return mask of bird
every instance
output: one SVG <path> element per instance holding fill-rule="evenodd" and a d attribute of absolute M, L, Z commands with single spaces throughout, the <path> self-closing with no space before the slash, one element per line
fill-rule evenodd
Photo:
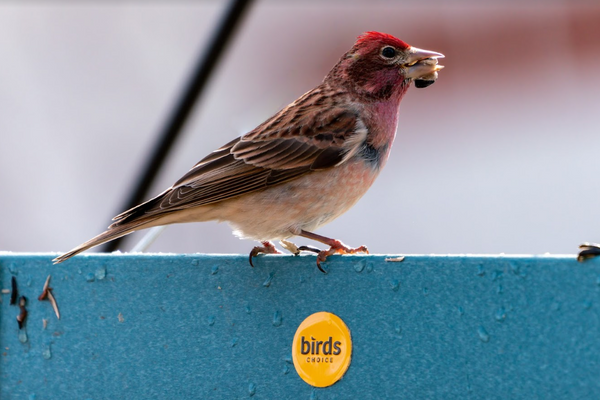
<path fill-rule="evenodd" d="M 318 86 L 304 94 L 251 131 L 232 140 L 203 158 L 169 188 L 153 198 L 116 216 L 107 230 L 53 260 L 56 265 L 85 250 L 142 229 L 177 223 L 211 221 L 228 222 L 236 236 L 261 242 L 249 253 L 249 261 L 259 254 L 280 254 L 273 242 L 278 240 L 282 246 L 296 255 L 303 251 L 316 252 L 318 269 L 325 272 L 321 264 L 332 254 L 369 253 L 366 246 L 352 248 L 340 241 L 317 234 L 315 230 L 338 217 L 352 207 L 368 190 L 386 163 L 397 132 L 400 102 L 413 82 L 418 89 L 428 87 L 436 81 L 443 66 L 437 63 L 443 54 L 414 47 L 389 34 L 372 31 L 359 35 L 354 44 L 338 61 Z M 310 246 L 296 246 L 287 239 L 297 236 L 320 242 L 330 248 L 323 250 Z"/>

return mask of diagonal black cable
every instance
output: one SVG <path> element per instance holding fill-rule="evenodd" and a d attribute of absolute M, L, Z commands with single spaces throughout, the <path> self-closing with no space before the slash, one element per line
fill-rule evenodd
<path fill-rule="evenodd" d="M 161 132 L 155 145 L 148 163 L 145 167 L 136 187 L 119 212 L 132 208 L 144 201 L 154 180 L 186 122 L 220 58 L 226 49 L 232 37 L 235 30 L 240 23 L 244 14 L 253 0 L 231 0 L 220 23 L 217 28 L 207 50 L 199 59 L 190 81 L 173 110 Z M 110 252 L 116 250 L 121 242 L 125 237 L 121 237 L 105 244 L 102 251 Z"/>

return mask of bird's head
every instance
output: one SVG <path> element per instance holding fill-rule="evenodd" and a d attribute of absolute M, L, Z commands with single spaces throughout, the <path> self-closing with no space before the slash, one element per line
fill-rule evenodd
<path fill-rule="evenodd" d="M 341 79 L 357 93 L 373 99 L 384 100 L 396 95 L 401 97 L 413 80 L 417 88 L 424 88 L 434 83 L 438 76 L 437 72 L 444 67 L 438 64 L 437 58 L 444 58 L 443 54 L 413 47 L 401 40 L 387 34 L 376 32 L 367 32 L 359 37 L 354 45 L 340 60 L 327 77 L 331 79 Z"/>

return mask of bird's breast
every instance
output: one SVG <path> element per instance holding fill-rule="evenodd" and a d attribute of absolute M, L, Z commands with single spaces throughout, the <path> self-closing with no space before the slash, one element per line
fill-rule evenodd
<path fill-rule="evenodd" d="M 379 172 L 368 163 L 361 159 L 354 158 L 339 166 L 325 170 L 315 171 L 294 180 L 224 202 L 218 205 L 221 214 L 218 219 L 228 221 L 235 229 L 238 236 L 260 240 L 272 240 L 288 238 L 301 229 L 312 231 L 336 218 L 348 210 L 365 194 L 376 178 Z"/>
<path fill-rule="evenodd" d="M 365 109 L 363 120 L 369 132 L 368 139 L 368 143 L 376 149 L 389 152 L 393 143 L 398 125 L 399 100 L 393 99 L 389 101 L 373 103 L 369 107 Z"/>

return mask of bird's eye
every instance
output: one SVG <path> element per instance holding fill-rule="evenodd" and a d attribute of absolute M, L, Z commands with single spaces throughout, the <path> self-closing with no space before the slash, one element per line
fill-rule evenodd
<path fill-rule="evenodd" d="M 383 48 L 381 53 L 383 57 L 388 58 L 394 58 L 396 55 L 396 50 L 392 47 L 386 47 L 384 48 Z"/>

